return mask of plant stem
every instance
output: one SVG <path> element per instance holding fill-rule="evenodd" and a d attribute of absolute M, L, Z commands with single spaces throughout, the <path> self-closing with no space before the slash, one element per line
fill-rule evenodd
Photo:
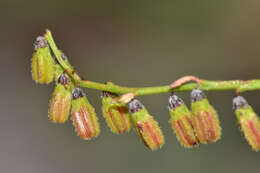
<path fill-rule="evenodd" d="M 63 68 L 66 72 L 73 80 L 76 86 L 98 90 L 106 91 L 116 93 L 122 94 L 131 93 L 135 93 L 135 96 L 148 95 L 164 93 L 171 92 L 175 91 L 173 92 L 189 91 L 197 87 L 202 90 L 210 91 L 217 90 L 235 90 L 238 92 L 242 92 L 252 90 L 260 90 L 260 79 L 250 80 L 245 81 L 241 80 L 219 81 L 214 81 L 198 79 L 201 81 L 199 83 L 195 83 L 181 84 L 175 88 L 170 89 L 170 85 L 151 87 L 147 87 L 133 88 L 120 86 L 109 82 L 105 84 L 84 80 L 78 75 L 68 61 L 64 60 L 62 57 L 62 53 L 57 47 L 50 31 L 46 30 L 45 37 L 55 56 L 58 62 Z M 190 81 L 185 81 L 188 82 Z"/>

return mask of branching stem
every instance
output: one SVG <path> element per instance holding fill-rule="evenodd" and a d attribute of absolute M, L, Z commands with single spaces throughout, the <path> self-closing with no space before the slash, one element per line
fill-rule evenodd
<path fill-rule="evenodd" d="M 210 91 L 217 90 L 233 90 L 237 92 L 242 92 L 252 90 L 260 90 L 260 79 L 248 80 L 247 81 L 239 80 L 219 81 L 203 80 L 193 76 L 186 76 L 181 78 L 170 85 L 150 87 L 146 87 L 134 88 L 120 86 L 109 82 L 105 84 L 84 80 L 77 74 L 71 65 L 62 58 L 62 53 L 57 47 L 51 33 L 48 29 L 45 34 L 45 37 L 56 58 L 58 62 L 63 68 L 67 74 L 71 77 L 77 86 L 87 88 L 98 90 L 107 91 L 120 94 L 133 93 L 137 96 L 146 95 L 158 94 L 162 93 L 173 92 L 189 91 L 197 87 L 202 90 Z M 187 83 L 185 82 L 195 81 L 196 83 Z"/>

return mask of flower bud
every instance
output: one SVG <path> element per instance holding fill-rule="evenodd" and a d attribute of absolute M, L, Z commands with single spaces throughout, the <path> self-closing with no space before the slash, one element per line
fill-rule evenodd
<path fill-rule="evenodd" d="M 54 64 L 53 60 L 47 41 L 44 37 L 40 36 L 39 36 L 34 43 L 35 49 L 32 60 L 32 76 L 34 80 L 38 83 L 44 84 L 42 83 L 48 84 L 48 83 L 52 82 L 53 78 L 54 68 Z"/>
<path fill-rule="evenodd" d="M 192 122 L 198 139 L 199 139 L 200 143 L 206 143 L 215 142 L 219 139 L 220 139 L 221 134 L 221 130 L 220 123 L 218 117 L 218 116 L 215 110 L 210 104 L 203 91 L 202 91 L 198 89 L 194 89 L 191 93 L 191 97 L 192 103 L 191 102 L 192 116 Z"/>
<path fill-rule="evenodd" d="M 187 107 L 184 103 L 182 99 L 177 96 L 173 94 L 169 98 L 169 106 L 168 106 L 170 114 L 170 121 L 173 129 L 180 143 L 185 147 L 190 148 L 198 144 L 198 143 L 193 127 L 191 118 L 192 116 L 191 112 L 189 111 Z"/>
<path fill-rule="evenodd" d="M 126 105 L 122 105 L 111 104 L 112 100 L 112 99 L 117 98 L 117 95 L 109 92 L 103 91 L 102 94 L 102 109 L 103 115 L 105 119 L 107 124 L 113 133 L 120 134 L 127 132 L 131 129 L 131 123 L 130 116 L 127 109 Z"/>
<path fill-rule="evenodd" d="M 73 99 L 72 102 L 71 119 L 73 122 L 75 129 L 75 130 L 80 137 L 85 140 L 89 140 L 98 136 L 100 132 L 99 124 L 96 115 L 95 111 L 93 107 L 89 102 L 86 97 L 85 94 L 82 89 L 76 87 L 73 91 L 72 94 Z"/>
<path fill-rule="evenodd" d="M 67 121 L 69 116 L 71 104 L 72 96 L 71 92 L 68 87 L 67 85 L 68 85 L 70 81 L 68 76 L 66 74 L 62 74 L 59 78 L 52 97 L 50 102 L 49 111 L 49 118 L 52 122 L 57 123 L 63 123 Z"/>
<path fill-rule="evenodd" d="M 152 150 L 154 150 L 160 147 L 164 144 L 164 137 L 160 128 L 158 124 L 150 114 L 149 116 L 149 114 L 145 108 L 141 103 L 141 102 L 136 99 L 134 99 L 130 102 L 129 103 L 129 111 L 131 114 L 131 118 L 135 126 L 136 131 L 137 133 L 140 137 L 145 145 Z"/>
<path fill-rule="evenodd" d="M 249 144 L 252 148 L 253 150 L 258 151 L 260 148 L 260 121 L 258 116 L 254 111 L 250 105 L 249 106 L 247 102 L 242 96 L 238 96 L 233 99 L 233 108 L 239 124 L 244 135 Z"/>

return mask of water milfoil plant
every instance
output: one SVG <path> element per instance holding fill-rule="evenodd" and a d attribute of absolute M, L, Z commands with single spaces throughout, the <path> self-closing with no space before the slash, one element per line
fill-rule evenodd
<path fill-rule="evenodd" d="M 34 42 L 34 51 L 32 59 L 32 78 L 37 83 L 44 84 L 48 84 L 55 80 L 56 85 L 52 96 L 50 100 L 49 111 L 49 119 L 54 123 L 65 123 L 70 117 L 75 127 L 75 131 L 79 137 L 85 140 L 89 140 L 98 137 L 100 130 L 98 119 L 94 108 L 88 100 L 83 88 L 87 88 L 101 91 L 102 112 L 108 126 L 114 134 L 122 135 L 130 131 L 132 126 L 133 127 L 143 143 L 151 150 L 155 150 L 162 147 L 165 141 L 160 125 L 136 97 L 164 93 L 169 93 L 168 107 L 170 115 L 170 123 L 177 138 L 182 146 L 186 148 L 192 148 L 201 144 L 206 144 L 213 143 L 219 140 L 221 136 L 221 128 L 218 114 L 205 95 L 205 91 L 226 90 L 234 90 L 236 95 L 233 99 L 233 108 L 241 130 L 252 149 L 256 151 L 260 150 L 260 121 L 258 116 L 240 93 L 247 91 L 260 89 L 260 79 L 249 80 L 245 81 L 241 80 L 219 81 L 204 80 L 194 76 L 185 76 L 168 85 L 151 87 L 139 87 L 133 88 L 117 85 L 111 82 L 99 83 L 87 80 L 83 80 L 70 63 L 68 59 L 63 52 L 56 45 L 50 30 L 46 30 L 44 34 L 36 38 Z M 185 92 L 191 91 L 191 108 L 188 107 L 181 98 L 176 95 L 177 92 Z"/>

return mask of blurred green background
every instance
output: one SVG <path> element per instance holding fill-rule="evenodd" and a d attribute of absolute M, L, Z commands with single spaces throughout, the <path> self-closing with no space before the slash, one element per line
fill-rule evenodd
<path fill-rule="evenodd" d="M 155 173 L 162 172 L 227 173 L 234 172 L 239 173 L 260 171 L 260 153 L 253 152 L 241 134 L 232 110 L 232 98 L 235 92 L 229 91 L 219 91 L 207 93 L 209 99 L 219 113 L 223 132 L 222 139 L 216 143 L 208 145 L 202 145 L 194 149 L 184 149 L 178 142 L 168 122 L 169 116 L 167 106 L 168 94 L 139 97 L 150 112 L 158 121 L 165 135 L 166 143 L 161 150 L 152 152 L 145 148 L 133 131 L 125 135 L 113 135 L 106 125 L 101 113 L 100 92 L 86 89 L 88 98 L 95 108 L 101 124 L 101 134 L 97 139 L 90 141 L 83 141 L 75 134 L 70 121 L 62 126 L 51 123 L 48 119 L 48 101 L 52 93 L 54 85 L 37 85 L 32 81 L 30 71 L 30 63 L 33 50 L 32 41 L 47 28 L 51 29 L 59 47 L 64 50 L 80 75 L 87 79 L 100 82 L 111 81 L 117 84 L 131 86 L 151 86 L 168 84 L 184 75 L 193 75 L 213 80 L 223 80 L 259 78 L 260 56 L 260 1 L 226 0 L 204 0 L 142 1 L 138 0 L 124 1 L 108 1 L 104 0 L 90 1 L 54 1 L 48 0 L 42 1 L 0 0 L 0 27 L 1 87 L 0 132 L 1 136 L 0 149 L 0 172 L 7 173 L 19 172 L 24 173 L 55 173 L 64 172 L 123 173 L 144 172 Z M 243 94 L 254 108 L 256 112 L 260 112 L 259 101 L 260 95 L 259 91 L 252 91 Z M 178 94 L 189 104 L 189 93 Z"/>

